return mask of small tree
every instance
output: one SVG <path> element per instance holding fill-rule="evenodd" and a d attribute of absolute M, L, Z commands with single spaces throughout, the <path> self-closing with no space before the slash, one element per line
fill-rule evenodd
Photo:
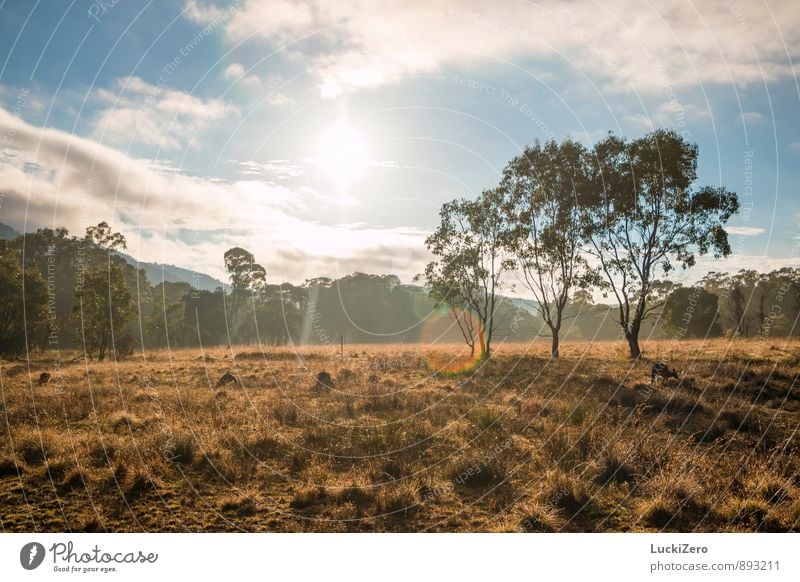
<path fill-rule="evenodd" d="M 506 210 L 509 222 L 513 225 L 510 247 L 526 287 L 532 292 L 543 320 L 550 330 L 552 339 L 551 355 L 558 358 L 560 333 L 570 295 L 575 290 L 584 288 L 594 279 L 594 270 L 590 268 L 581 250 L 584 232 L 581 222 L 580 200 L 588 182 L 585 148 L 577 142 L 567 140 L 559 144 L 552 140 L 543 145 L 535 144 L 509 163 L 505 170 L 501 186 L 507 198 Z"/>
<path fill-rule="evenodd" d="M 423 277 L 433 293 L 433 298 L 439 302 L 446 302 L 457 316 L 457 320 L 464 336 L 474 337 L 475 325 L 470 318 L 477 317 L 478 337 L 481 358 L 490 358 L 497 305 L 497 292 L 502 288 L 501 277 L 513 267 L 514 262 L 507 257 L 507 247 L 510 231 L 508 222 L 501 211 L 504 201 L 501 189 L 486 190 L 474 201 L 464 199 L 454 200 L 443 205 L 440 211 L 440 224 L 434 233 L 426 239 L 426 247 L 437 259 L 427 264 Z"/>
<path fill-rule="evenodd" d="M 591 155 L 592 185 L 584 207 L 588 249 L 600 266 L 608 290 L 615 296 L 618 306 L 618 321 L 624 333 L 632 358 L 640 358 L 639 334 L 643 320 L 655 310 L 652 304 L 653 284 L 659 266 L 666 275 L 677 265 L 684 268 L 694 265 L 696 256 L 711 252 L 717 258 L 728 256 L 731 251 L 724 225 L 739 208 L 737 195 L 722 188 L 695 188 L 698 149 L 671 130 L 660 129 L 630 143 L 613 135 L 595 145 Z"/>
<path fill-rule="evenodd" d="M 470 358 L 474 357 L 476 342 L 483 348 L 485 341 L 480 322 L 472 308 L 472 299 L 475 290 L 469 290 L 465 286 L 452 284 L 459 276 L 453 271 L 460 268 L 460 261 L 453 256 L 453 260 L 444 261 L 440 263 L 438 268 L 434 268 L 429 264 L 424 275 L 429 289 L 429 295 L 435 302 L 436 307 L 443 305 L 447 306 L 451 317 L 456 323 L 466 344 L 470 349 Z"/>

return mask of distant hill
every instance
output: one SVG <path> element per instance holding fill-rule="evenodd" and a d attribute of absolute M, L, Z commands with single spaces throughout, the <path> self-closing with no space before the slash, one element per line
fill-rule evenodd
<path fill-rule="evenodd" d="M 525 311 L 532 315 L 538 315 L 538 305 L 535 301 L 531 299 L 519 298 L 508 298 L 514 307 Z"/>
<path fill-rule="evenodd" d="M 208 275 L 172 265 L 156 263 L 141 262 L 130 256 L 123 253 L 119 253 L 126 261 L 135 267 L 144 270 L 150 283 L 154 285 L 164 282 L 182 282 L 187 283 L 200 290 L 213 291 L 218 287 L 227 288 L 226 284 Z"/>
<path fill-rule="evenodd" d="M 17 237 L 20 233 L 11 227 L 6 224 L 0 223 L 0 239 L 11 240 Z"/>
<path fill-rule="evenodd" d="M 182 282 L 187 283 L 200 290 L 214 291 L 218 287 L 226 287 L 225 283 L 203 273 L 199 273 L 172 265 L 156 263 L 141 262 L 126 254 L 119 253 L 128 263 L 137 268 L 144 270 L 150 283 L 154 285 L 164 282 Z M 21 234 L 13 228 L 0 222 L 0 239 L 11 240 L 17 237 Z"/>

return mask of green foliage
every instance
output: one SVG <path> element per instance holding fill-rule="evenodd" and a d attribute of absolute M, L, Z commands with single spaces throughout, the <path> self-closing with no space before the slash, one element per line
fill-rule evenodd
<path fill-rule="evenodd" d="M 559 144 L 552 140 L 545 143 L 528 147 L 505 168 L 501 185 L 505 197 L 503 209 L 512 228 L 509 244 L 526 286 L 534 296 L 541 316 L 552 335 L 551 354 L 556 358 L 559 353 L 559 336 L 570 294 L 591 284 L 596 277 L 595 270 L 590 268 L 581 249 L 584 231 L 579 203 L 589 185 L 586 149 L 580 144 L 569 139 Z"/>
<path fill-rule="evenodd" d="M 230 327 L 236 328 L 243 303 L 248 297 L 254 298 L 259 297 L 263 298 L 266 286 L 266 271 L 260 264 L 256 263 L 252 253 L 240 247 L 234 247 L 224 253 L 224 263 L 230 277 L 232 289 L 230 298 L 228 318 Z"/>
<path fill-rule="evenodd" d="M 45 281 L 40 273 L 33 269 L 22 270 L 18 256 L 4 241 L 0 241 L 0 314 L 0 355 L 15 356 L 20 354 L 36 336 L 36 331 L 45 323 L 47 298 Z M 29 341 L 28 335 L 32 336 Z"/>
<path fill-rule="evenodd" d="M 240 247 L 234 247 L 225 252 L 224 257 L 224 261 L 225 267 L 229 274 L 234 295 L 237 293 L 256 292 L 263 290 L 266 283 L 266 270 L 259 264 L 255 262 L 254 255 L 248 251 Z"/>
<path fill-rule="evenodd" d="M 718 314 L 718 297 L 700 287 L 685 288 L 681 287 L 672 291 L 666 301 L 663 314 L 664 322 L 668 329 L 678 337 L 694 338 L 717 337 L 721 335 L 722 330 Z"/>
<path fill-rule="evenodd" d="M 440 212 L 440 226 L 425 240 L 428 250 L 437 258 L 426 266 L 423 277 L 434 301 L 448 305 L 465 341 L 473 351 L 477 340 L 482 358 L 491 356 L 491 344 L 497 323 L 498 293 L 503 287 L 503 276 L 513 268 L 514 264 L 508 253 L 511 228 L 506 216 L 500 210 L 504 203 L 504 192 L 498 188 L 485 191 L 475 200 L 460 199 L 444 204 Z"/>
<path fill-rule="evenodd" d="M 725 327 L 731 335 L 745 337 L 783 336 L 800 331 L 797 321 L 797 314 L 800 309 L 800 269 L 787 267 L 770 273 L 761 273 L 751 270 L 741 270 L 735 274 L 710 272 L 700 283 L 704 288 L 720 297 L 719 305 L 721 318 Z"/>
<path fill-rule="evenodd" d="M 612 135 L 595 145 L 589 157 L 590 185 L 582 199 L 589 253 L 599 262 L 607 290 L 615 297 L 618 305 L 618 319 L 629 345 L 631 358 L 641 354 L 638 340 L 642 322 L 658 305 L 653 305 L 653 296 L 658 267 L 666 275 L 677 266 L 684 268 L 694 265 L 696 255 L 711 253 L 718 258 L 728 256 L 731 251 L 723 225 L 739 210 L 738 196 L 722 188 L 695 188 L 698 149 L 671 130 L 659 129 L 631 142 Z"/>
<path fill-rule="evenodd" d="M 79 331 L 84 342 L 85 350 L 90 356 L 96 354 L 99 360 L 103 360 L 113 339 L 119 338 L 132 316 L 133 305 L 130 290 L 124 276 L 123 266 L 117 260 L 112 260 L 105 269 L 97 266 L 86 273 L 76 293 L 77 304 L 74 310 L 80 321 Z"/>
<path fill-rule="evenodd" d="M 87 227 L 85 238 L 97 247 L 111 251 L 126 249 L 126 240 L 122 234 L 113 232 L 107 222 L 103 221 L 96 226 Z"/>
<path fill-rule="evenodd" d="M 106 222 L 101 222 L 97 226 L 87 227 L 85 239 L 93 249 L 107 252 L 107 260 L 104 265 L 100 260 L 84 273 L 80 271 L 76 282 L 75 295 L 76 303 L 72 310 L 79 320 L 79 327 L 75 332 L 79 333 L 85 350 L 90 356 L 97 355 L 98 360 L 103 360 L 109 347 L 117 351 L 114 342 L 120 339 L 127 324 L 133 316 L 133 303 L 130 288 L 130 283 L 125 277 L 133 268 L 113 251 L 126 248 L 126 240 L 122 234 L 113 232 Z M 126 340 L 125 352 L 130 349 L 130 341 Z"/>
<path fill-rule="evenodd" d="M 693 289 L 676 288 L 664 278 L 675 270 L 693 266 L 700 255 L 727 256 L 732 252 L 724 226 L 739 208 L 737 195 L 722 188 L 696 187 L 698 149 L 673 131 L 661 129 L 633 141 L 611 134 L 589 149 L 570 139 L 531 145 L 506 165 L 500 184 L 472 200 L 458 199 L 441 206 L 439 227 L 424 241 L 433 258 L 420 276 L 426 288 L 403 285 L 395 275 L 354 274 L 335 280 L 317 277 L 300 286 L 268 284 L 265 270 L 244 247 L 229 248 L 222 259 L 230 278 L 230 290 L 200 291 L 183 282 L 151 286 L 144 275 L 118 255 L 127 242 L 105 222 L 87 228 L 84 237 L 70 237 L 66 229 L 41 229 L 1 244 L 0 251 L 0 352 L 14 355 L 27 346 L 47 348 L 54 329 L 58 347 L 82 346 L 102 360 L 109 349 L 130 352 L 140 338 L 147 347 L 256 343 L 273 345 L 354 343 L 448 341 L 460 335 L 480 361 L 490 356 L 493 339 L 531 340 L 543 325 L 550 329 L 555 357 L 561 339 L 612 339 L 621 327 L 632 357 L 640 356 L 639 332 L 701 337 L 723 333 L 753 337 L 796 335 L 800 296 L 800 269 L 784 269 L 766 275 L 747 270 L 734 275 L 711 273 Z M 534 304 L 503 298 L 500 294 L 515 277 L 534 295 Z M 591 290 L 600 288 L 616 305 L 593 305 Z M 449 315 L 455 327 L 439 320 L 439 314 Z M 687 305 L 692 307 L 692 318 L 686 319 Z M 124 337 L 124 346 L 111 344 Z"/>

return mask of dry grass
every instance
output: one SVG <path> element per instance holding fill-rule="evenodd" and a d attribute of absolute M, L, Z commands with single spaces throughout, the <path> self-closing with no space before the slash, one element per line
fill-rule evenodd
<path fill-rule="evenodd" d="M 208 350 L 204 357 L 193 351 L 158 351 L 121 363 L 75 363 L 56 368 L 43 357 L 22 373 L 6 373 L 18 363 L 1 361 L 3 430 L 0 442 L 0 529 L 7 531 L 796 531 L 800 517 L 800 463 L 796 435 L 800 419 L 800 393 L 796 384 L 800 352 L 797 342 L 716 341 L 646 344 L 645 351 L 677 367 L 682 381 L 649 386 L 649 363 L 627 361 L 624 346 L 618 343 L 564 344 L 559 361 L 548 359 L 545 346 L 500 345 L 491 361 L 471 368 L 460 346 L 348 346 L 344 358 L 320 348 Z M 216 388 L 218 378 L 229 370 L 242 385 Z M 53 383 L 39 387 L 34 380 L 44 369 L 54 374 Z M 315 379 L 320 371 L 330 372 L 334 386 L 321 388 Z"/>

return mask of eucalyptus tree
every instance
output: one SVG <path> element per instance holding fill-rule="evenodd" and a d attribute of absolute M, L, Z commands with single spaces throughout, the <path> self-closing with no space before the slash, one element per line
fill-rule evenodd
<path fill-rule="evenodd" d="M 266 271 L 263 266 L 255 262 L 255 257 L 251 252 L 241 247 L 233 247 L 224 253 L 224 264 L 231 280 L 231 291 L 228 309 L 228 324 L 229 336 L 231 331 L 235 332 L 240 309 L 247 298 L 262 298 L 266 290 Z M 255 303 L 252 309 L 255 313 Z"/>
<path fill-rule="evenodd" d="M 509 254 L 508 249 L 511 227 L 506 215 L 499 211 L 504 203 L 504 193 L 500 187 L 484 191 L 476 200 L 458 199 L 444 204 L 440 211 L 440 225 L 424 242 L 435 259 L 426 266 L 423 276 L 434 300 L 449 305 L 468 344 L 474 353 L 476 340 L 481 358 L 490 358 L 498 305 L 498 293 L 503 287 L 503 276 L 513 268 L 514 263 Z"/>
<path fill-rule="evenodd" d="M 84 239 L 87 245 L 97 250 L 107 253 L 107 262 L 97 264 L 88 269 L 83 276 L 76 281 L 76 304 L 73 309 L 80 320 L 80 326 L 76 331 L 87 354 L 97 353 L 98 360 L 104 360 L 107 350 L 114 347 L 116 340 L 121 334 L 132 317 L 134 307 L 130 288 L 125 272 L 133 268 L 117 253 L 126 248 L 126 239 L 122 234 L 114 232 L 106 222 L 102 222 L 95 226 L 87 227 Z"/>
<path fill-rule="evenodd" d="M 659 269 L 665 276 L 677 267 L 686 268 L 695 264 L 696 256 L 712 253 L 715 258 L 727 257 L 732 251 L 723 225 L 739 210 L 738 196 L 722 187 L 696 187 L 698 148 L 671 130 L 659 129 L 631 142 L 612 134 L 594 146 L 589 159 L 591 185 L 583 205 L 588 251 L 597 263 L 604 278 L 605 288 L 616 298 L 618 320 L 628 344 L 631 358 L 641 357 L 639 335 L 643 321 L 661 306 L 652 304 Z"/>
<path fill-rule="evenodd" d="M 512 227 L 509 245 L 523 282 L 533 295 L 543 320 L 550 330 L 552 340 L 551 355 L 558 358 L 561 328 L 565 318 L 565 310 L 574 291 L 587 288 L 596 277 L 596 271 L 590 267 L 582 248 L 584 232 L 581 205 L 589 180 L 586 150 L 580 143 L 568 139 L 560 143 L 551 140 L 543 145 L 538 143 L 528 147 L 505 168 L 501 186 L 506 198 L 503 208 Z"/>

